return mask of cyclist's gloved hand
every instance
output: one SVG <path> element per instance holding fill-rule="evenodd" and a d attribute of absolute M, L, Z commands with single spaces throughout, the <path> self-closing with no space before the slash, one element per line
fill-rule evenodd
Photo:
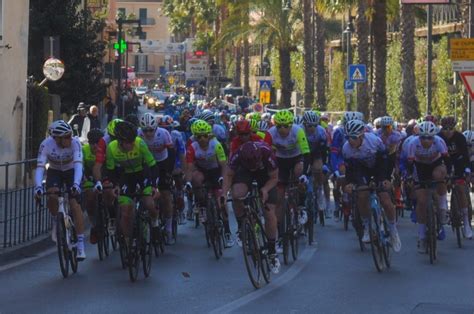
<path fill-rule="evenodd" d="M 71 191 L 73 195 L 79 195 L 81 193 L 81 189 L 79 185 L 75 183 L 71 188 Z"/>
<path fill-rule="evenodd" d="M 302 183 L 307 183 L 308 181 L 308 180 L 307 176 L 303 174 L 303 176 L 302 174 L 299 178 L 299 181 Z"/>
<path fill-rule="evenodd" d="M 334 173 L 335 177 L 338 178 L 340 177 L 340 173 L 339 170 L 336 170 Z"/>
<path fill-rule="evenodd" d="M 192 185 L 191 182 L 187 181 L 189 182 L 186 182 L 185 187 L 186 190 L 191 190 L 192 189 Z"/>
<path fill-rule="evenodd" d="M 219 177 L 218 181 L 219 185 L 222 185 L 223 181 L 224 180 L 222 176 L 220 177 Z"/>
<path fill-rule="evenodd" d="M 465 168 L 464 173 L 467 175 L 471 174 L 471 169 L 469 168 Z"/>
<path fill-rule="evenodd" d="M 38 186 L 34 188 L 34 191 L 35 197 L 39 198 L 40 197 L 43 195 L 44 191 L 42 186 Z"/>
<path fill-rule="evenodd" d="M 103 191 L 103 187 L 101 181 L 97 181 L 94 187 L 94 190 L 97 191 L 101 192 Z"/>
<path fill-rule="evenodd" d="M 328 166 L 324 164 L 322 168 L 322 172 L 325 174 L 329 173 L 330 171 L 329 167 Z"/>

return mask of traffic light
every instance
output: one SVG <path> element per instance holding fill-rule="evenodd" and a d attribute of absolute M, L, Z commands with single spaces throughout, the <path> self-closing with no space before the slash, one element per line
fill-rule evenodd
<path fill-rule="evenodd" d="M 127 44 L 125 40 L 123 39 L 121 39 L 120 43 L 118 42 L 114 43 L 114 48 L 119 54 L 123 54 L 127 49 Z"/>
<path fill-rule="evenodd" d="M 205 51 L 200 50 L 196 50 L 195 52 L 194 50 L 194 55 L 200 57 L 204 56 L 206 53 Z"/>

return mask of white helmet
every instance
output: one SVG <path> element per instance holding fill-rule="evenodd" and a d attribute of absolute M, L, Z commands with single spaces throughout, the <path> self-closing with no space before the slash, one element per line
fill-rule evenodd
<path fill-rule="evenodd" d="M 303 124 L 303 117 L 299 115 L 296 115 L 294 118 L 294 119 L 293 123 L 297 125 L 302 126 Z"/>
<path fill-rule="evenodd" d="M 356 119 L 348 121 L 345 125 L 345 134 L 348 136 L 358 136 L 364 133 L 365 129 L 365 124 L 363 121 Z"/>
<path fill-rule="evenodd" d="M 265 114 L 264 112 L 261 116 L 261 120 L 263 120 L 269 122 L 271 118 L 271 114 L 267 112 Z"/>
<path fill-rule="evenodd" d="M 311 110 L 310 111 L 306 111 L 303 116 L 303 119 L 304 123 L 317 125 L 318 124 L 319 124 L 320 119 L 319 115 L 315 112 Z"/>
<path fill-rule="evenodd" d="M 374 119 L 373 124 L 375 128 L 377 128 L 381 127 L 381 123 L 382 117 L 377 117 L 379 118 Z"/>
<path fill-rule="evenodd" d="M 150 113 L 145 113 L 140 119 L 140 127 L 143 128 L 149 128 L 156 129 L 158 125 L 155 117 Z"/>
<path fill-rule="evenodd" d="M 60 137 L 64 136 L 68 134 L 72 134 L 72 129 L 70 125 L 64 121 L 62 120 L 53 121 L 49 128 L 49 134 L 54 137 Z"/>
<path fill-rule="evenodd" d="M 393 125 L 394 121 L 393 121 L 392 117 L 388 116 L 385 116 L 380 118 L 380 125 L 383 126 L 388 126 Z"/>
<path fill-rule="evenodd" d="M 348 112 L 344 112 L 343 121 L 345 123 L 346 123 L 352 120 L 358 120 L 363 121 L 364 117 L 362 113 L 361 112 L 347 111 Z"/>
<path fill-rule="evenodd" d="M 267 121 L 262 120 L 257 122 L 257 126 L 260 131 L 267 131 L 269 129 L 269 125 Z"/>
<path fill-rule="evenodd" d="M 474 143 L 474 131 L 468 130 L 467 130 L 463 132 L 463 134 L 466 139 L 468 145 L 473 145 Z"/>
<path fill-rule="evenodd" d="M 437 133 L 438 135 L 438 129 L 436 125 L 433 122 L 429 121 L 423 121 L 419 126 L 419 135 L 422 136 L 435 136 Z"/>

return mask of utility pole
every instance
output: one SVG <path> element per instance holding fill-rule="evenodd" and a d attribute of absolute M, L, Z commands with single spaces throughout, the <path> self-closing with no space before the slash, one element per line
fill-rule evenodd
<path fill-rule="evenodd" d="M 474 0 L 470 0 L 469 9 L 469 38 L 474 38 Z M 468 95 L 468 103 L 467 101 L 468 107 L 468 129 L 472 131 L 472 123 L 473 119 L 472 114 L 472 101 L 470 95 Z"/>
<path fill-rule="evenodd" d="M 432 92 L 432 35 L 432 26 L 433 22 L 432 20 L 433 16 L 432 11 L 432 4 L 428 4 L 427 19 L 427 29 L 428 27 L 427 36 L 427 95 L 426 114 L 431 114 Z"/>

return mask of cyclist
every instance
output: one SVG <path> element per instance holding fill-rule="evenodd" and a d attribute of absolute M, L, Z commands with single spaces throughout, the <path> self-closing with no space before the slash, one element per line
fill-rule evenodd
<path fill-rule="evenodd" d="M 223 190 L 224 196 L 232 186 L 232 194 L 233 206 L 238 226 L 238 232 L 237 243 L 241 246 L 240 234 L 242 218 L 244 214 L 244 207 L 243 200 L 252 188 L 252 182 L 256 181 L 261 194 L 262 202 L 265 208 L 263 212 L 265 220 L 265 230 L 268 242 L 268 252 L 270 259 L 272 273 L 278 273 L 280 268 L 280 263 L 276 254 L 275 245 L 277 234 L 277 220 L 275 212 L 277 197 L 276 186 L 278 182 L 278 169 L 275 156 L 272 150 L 266 143 L 249 141 L 242 145 L 233 155 L 228 164 L 228 169 L 224 178 Z"/>
<path fill-rule="evenodd" d="M 230 150 L 230 156 L 232 156 L 238 149 L 241 145 L 249 141 L 263 141 L 262 137 L 252 132 L 251 126 L 251 122 L 247 120 L 238 120 L 235 125 L 235 130 L 237 134 L 231 141 Z M 266 141 L 271 141 L 268 137 Z"/>
<path fill-rule="evenodd" d="M 280 220 L 283 216 L 282 207 L 284 195 L 284 188 L 289 183 L 290 173 L 302 183 L 307 185 L 308 181 L 307 175 L 309 171 L 310 155 L 309 145 L 304 130 L 300 127 L 293 124 L 294 116 L 289 110 L 281 110 L 274 115 L 274 119 L 275 125 L 268 131 L 271 136 L 272 141 L 272 145 L 275 150 L 279 171 L 279 177 L 277 213 Z M 301 210 L 299 214 L 299 224 L 305 224 L 307 220 L 307 211 Z M 304 189 L 300 189 L 300 204 L 305 204 Z"/>
<path fill-rule="evenodd" d="M 408 151 L 408 174 L 414 178 L 415 182 L 434 180 L 436 181 L 445 179 L 447 172 L 445 164 L 449 157 L 446 145 L 443 139 L 438 136 L 438 128 L 432 121 L 425 121 L 419 124 L 419 136 L 410 141 Z M 415 190 L 417 203 L 416 206 L 416 213 L 418 225 L 418 253 L 426 253 L 426 220 L 428 201 L 428 194 L 425 186 L 420 186 Z M 439 215 L 441 222 L 445 222 L 447 207 L 447 189 L 445 183 L 438 183 L 437 187 Z M 445 236 L 444 228 L 442 226 L 437 239 L 443 240 Z"/>
<path fill-rule="evenodd" d="M 203 120 L 197 120 L 192 124 L 191 129 L 193 135 L 191 144 L 187 146 L 185 175 L 186 185 L 186 189 L 192 189 L 199 207 L 205 206 L 205 198 L 208 195 L 203 195 L 201 187 L 206 181 L 212 189 L 219 187 L 223 180 L 223 176 L 227 159 L 223 148 L 221 144 L 212 134 L 212 128 L 210 124 Z M 220 204 L 220 195 L 218 195 L 218 206 L 223 210 L 222 215 L 224 222 L 226 246 L 231 247 L 234 243 L 232 239 L 225 204 Z M 204 222 L 205 217 L 201 217 Z"/>
<path fill-rule="evenodd" d="M 401 251 L 401 242 L 395 222 L 395 210 L 388 191 L 391 187 L 390 181 L 390 175 L 387 163 L 387 150 L 381 139 L 374 134 L 369 132 L 365 132 L 366 126 L 364 122 L 355 118 L 345 124 L 345 133 L 348 139 L 343 148 L 343 154 L 346 167 L 346 179 L 348 183 L 345 188 L 346 192 L 351 192 L 355 186 L 363 188 L 368 185 L 372 177 L 374 178 L 376 183 L 383 185 L 384 191 L 378 193 L 380 202 L 386 213 L 388 218 L 391 237 L 391 244 L 395 252 Z M 358 192 L 357 205 L 364 224 L 364 233 L 362 239 L 363 242 L 370 242 L 368 226 L 371 214 L 369 200 L 369 191 Z"/>
<path fill-rule="evenodd" d="M 69 124 L 62 120 L 56 120 L 49 127 L 49 137 L 42 141 L 39 149 L 35 179 L 35 193 L 36 197 L 40 197 L 44 192 L 42 185 L 43 176 L 45 171 L 46 164 L 50 163 L 46 174 L 46 188 L 48 193 L 58 193 L 64 184 L 69 192 L 70 190 L 69 204 L 71 209 L 77 232 L 77 258 L 80 262 L 86 258 L 84 240 L 84 219 L 80 203 L 80 198 L 81 190 L 80 186 L 83 174 L 83 158 L 81 144 L 78 137 L 72 137 L 73 131 Z M 47 206 L 52 216 L 52 238 L 56 243 L 56 217 L 58 210 L 58 195 L 52 194 L 47 197 Z"/>
<path fill-rule="evenodd" d="M 304 127 L 307 139 L 310 147 L 311 155 L 311 168 L 314 181 L 313 183 L 318 202 L 318 207 L 319 211 L 326 212 L 327 217 L 327 206 L 323 188 L 323 183 L 324 177 L 323 170 L 323 166 L 327 158 L 328 144 L 324 128 L 319 125 L 320 119 L 319 115 L 313 111 L 306 111 L 302 118 L 302 124 Z"/>
<path fill-rule="evenodd" d="M 455 118 L 451 116 L 441 118 L 441 130 L 438 135 L 443 139 L 446 144 L 448 150 L 449 158 L 446 166 L 448 175 L 454 171 L 454 177 L 468 177 L 471 173 L 468 147 L 467 142 L 463 134 L 455 130 L 456 122 Z M 468 212 L 468 203 L 465 186 L 466 181 L 457 179 L 454 187 L 458 192 L 458 205 L 463 216 L 464 224 L 464 234 L 466 238 L 471 239 L 472 237 L 472 232 Z"/>
<path fill-rule="evenodd" d="M 153 188 L 156 184 L 158 176 L 158 169 L 155 159 L 145 143 L 141 138 L 137 136 L 137 130 L 136 126 L 129 122 L 123 121 L 117 123 L 114 131 L 116 139 L 111 142 L 107 147 L 106 158 L 106 171 L 107 179 L 111 181 L 114 185 L 116 194 L 121 194 L 118 199 L 119 209 L 121 219 L 119 225 L 121 233 L 126 239 L 132 235 L 132 231 L 134 211 L 134 203 L 130 196 L 138 192 L 142 194 L 140 198 L 140 202 L 149 213 L 152 220 L 156 219 L 158 214 L 155 208 L 153 196 Z M 142 192 L 136 190 L 138 186 Z"/>
<path fill-rule="evenodd" d="M 99 140 L 103 137 L 104 133 L 99 129 L 91 129 L 87 135 L 88 143 L 82 146 L 84 173 L 84 178 L 82 186 L 83 190 L 84 190 L 85 204 L 90 222 L 91 223 L 90 236 L 89 240 L 91 244 L 97 244 L 97 235 L 95 227 L 96 225 L 96 214 L 98 203 L 97 197 L 98 193 L 97 189 L 94 189 L 93 167 L 96 160 L 96 153 Z"/>
<path fill-rule="evenodd" d="M 147 145 L 155 160 L 159 171 L 159 180 L 158 187 L 160 191 L 159 205 L 161 213 L 166 225 L 167 237 L 167 244 L 174 244 L 174 240 L 172 236 L 172 224 L 173 208 L 171 191 L 172 179 L 172 173 L 175 161 L 175 153 L 170 151 L 173 145 L 170 133 L 164 128 L 159 127 L 156 119 L 151 113 L 145 113 L 140 120 L 140 127 L 138 134 L 144 141 Z M 153 228 L 158 228 L 158 220 L 153 220 Z M 166 123 L 166 120 L 171 118 L 168 116 L 164 116 Z"/>

